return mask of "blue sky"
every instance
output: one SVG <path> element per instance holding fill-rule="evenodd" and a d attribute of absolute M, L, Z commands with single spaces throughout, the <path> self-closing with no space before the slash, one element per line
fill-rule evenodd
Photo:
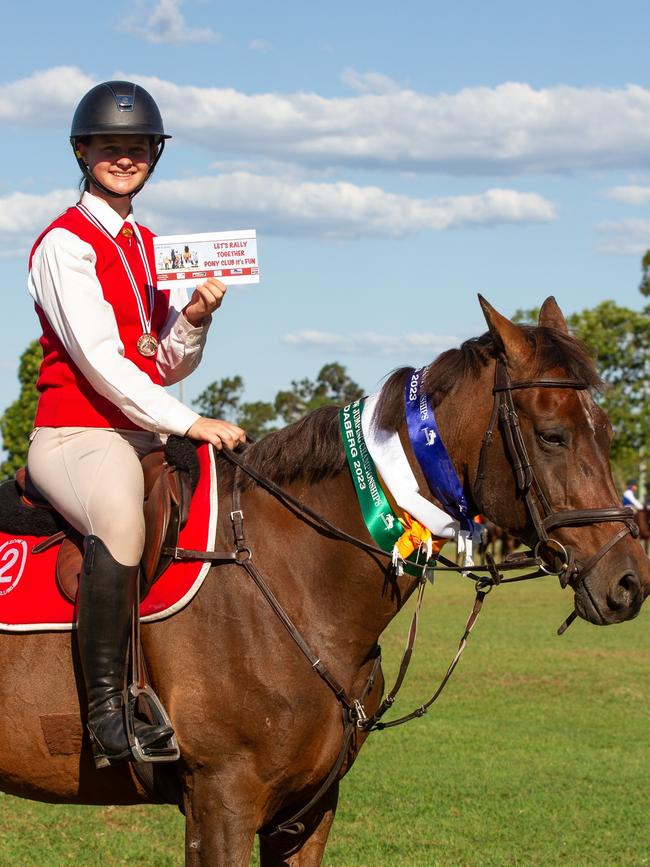
<path fill-rule="evenodd" d="M 136 200 L 136 216 L 159 233 L 257 228 L 262 279 L 260 286 L 232 288 L 215 321 L 202 367 L 185 385 L 188 402 L 215 378 L 242 374 L 250 400 L 268 399 L 294 379 L 315 375 L 322 364 L 338 359 L 367 391 L 396 365 L 425 363 L 445 348 L 485 329 L 475 295 L 479 291 L 504 313 L 537 305 L 551 293 L 568 313 L 610 298 L 639 309 L 640 258 L 650 245 L 650 86 L 647 69 L 648 4 L 639 2 L 436 2 L 224 3 L 207 0 L 151 0 L 80 6 L 34 2 L 5 4 L 0 83 L 0 275 L 6 303 L 0 322 L 0 409 L 17 396 L 17 359 L 38 328 L 25 285 L 27 252 L 41 228 L 73 199 L 79 173 L 67 140 L 72 111 L 83 92 L 100 81 L 123 76 L 140 82 L 156 97 L 173 138 L 149 186 Z"/>

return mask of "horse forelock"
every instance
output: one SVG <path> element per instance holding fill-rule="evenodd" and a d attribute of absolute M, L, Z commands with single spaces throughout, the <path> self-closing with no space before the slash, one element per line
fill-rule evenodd
<path fill-rule="evenodd" d="M 245 448 L 245 460 L 255 469 L 281 486 L 301 479 L 311 484 L 337 475 L 346 468 L 346 460 L 340 436 L 338 406 L 326 406 L 315 410 L 299 420 Z M 530 363 L 524 378 L 538 378 L 553 369 L 561 369 L 564 376 L 584 382 L 589 388 L 599 389 L 602 384 L 594 365 L 584 346 L 573 337 L 548 327 L 521 326 L 531 346 Z M 497 356 L 498 350 L 490 332 L 465 341 L 460 348 L 447 350 L 425 368 L 423 387 L 434 409 L 452 389 L 467 379 L 477 380 L 486 366 Z M 404 367 L 391 372 L 381 390 L 375 414 L 375 425 L 382 430 L 397 430 L 404 420 L 404 393 L 412 368 Z M 224 468 L 223 483 L 228 489 L 232 483 L 232 469 Z M 251 483 L 247 476 L 242 482 L 245 487 Z"/>

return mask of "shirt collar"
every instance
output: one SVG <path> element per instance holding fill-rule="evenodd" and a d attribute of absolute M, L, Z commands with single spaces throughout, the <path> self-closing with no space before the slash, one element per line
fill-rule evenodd
<path fill-rule="evenodd" d="M 135 222 L 132 210 L 130 211 L 125 220 L 104 200 L 87 191 L 82 194 L 81 202 L 113 237 L 116 238 L 123 226 L 125 222 L 128 222 L 135 227 Z"/>

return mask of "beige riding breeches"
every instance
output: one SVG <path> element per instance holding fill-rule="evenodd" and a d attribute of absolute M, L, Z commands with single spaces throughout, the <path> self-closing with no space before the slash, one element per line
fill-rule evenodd
<path fill-rule="evenodd" d="M 30 477 L 36 487 L 70 524 L 85 536 L 91 534 L 100 538 L 108 548 L 113 558 L 123 565 L 132 566 L 140 561 L 144 545 L 144 518 L 143 514 L 144 484 L 140 458 L 162 445 L 160 435 L 144 431 L 138 431 L 72 427 L 42 427 L 34 430 L 30 438 L 28 465 Z"/>

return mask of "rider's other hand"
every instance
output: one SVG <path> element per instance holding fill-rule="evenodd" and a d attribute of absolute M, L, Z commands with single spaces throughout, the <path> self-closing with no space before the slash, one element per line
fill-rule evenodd
<path fill-rule="evenodd" d="M 210 443 L 220 450 L 224 445 L 233 450 L 237 445 L 245 443 L 246 438 L 244 430 L 228 421 L 204 417 L 199 417 L 187 431 L 186 436 L 192 439 Z"/>
<path fill-rule="evenodd" d="M 215 278 L 208 278 L 205 282 L 195 288 L 190 300 L 183 311 L 184 316 L 192 326 L 197 326 L 201 325 L 204 319 L 221 306 L 222 300 L 228 288 L 223 283 Z"/>

